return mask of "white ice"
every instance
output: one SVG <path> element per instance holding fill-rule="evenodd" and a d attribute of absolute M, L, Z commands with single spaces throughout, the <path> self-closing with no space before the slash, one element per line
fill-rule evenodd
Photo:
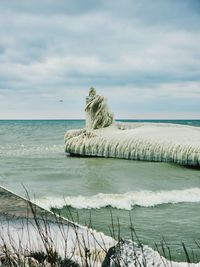
<path fill-rule="evenodd" d="M 115 122 L 110 119 L 108 125 L 107 123 L 110 116 L 107 105 L 102 96 L 99 101 L 99 95 L 91 99 L 89 104 L 86 107 L 95 105 L 95 109 L 86 110 L 86 126 L 88 119 L 90 127 L 86 127 L 86 129 L 74 130 L 68 131 L 65 136 L 65 151 L 68 153 L 86 156 L 110 157 L 115 158 L 139 160 L 149 161 L 172 162 L 183 165 L 200 166 L 200 127 L 195 127 L 175 124 L 157 123 L 129 123 Z M 90 126 L 95 124 L 95 127 Z M 104 119 L 106 123 L 104 124 Z"/>

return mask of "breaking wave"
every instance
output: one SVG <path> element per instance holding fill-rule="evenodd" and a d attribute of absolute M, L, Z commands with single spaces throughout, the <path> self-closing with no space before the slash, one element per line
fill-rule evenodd
<path fill-rule="evenodd" d="M 37 199 L 36 202 L 37 204 L 46 209 L 50 209 L 51 207 L 62 208 L 68 206 L 78 209 L 98 209 L 110 206 L 110 207 L 119 209 L 130 210 L 135 206 L 148 207 L 152 207 L 163 204 L 174 204 L 188 202 L 200 202 L 200 188 L 192 188 L 190 189 L 177 190 L 173 190 L 153 191 L 137 191 L 129 192 L 122 194 L 105 194 L 101 193 L 91 196 L 70 196 L 61 198 L 49 197 Z"/>

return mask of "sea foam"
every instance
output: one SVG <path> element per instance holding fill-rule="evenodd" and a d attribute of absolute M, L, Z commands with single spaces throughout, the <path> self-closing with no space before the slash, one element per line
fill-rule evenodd
<path fill-rule="evenodd" d="M 61 198 L 51 197 L 36 199 L 36 203 L 41 206 L 49 210 L 51 207 L 62 208 L 65 206 L 69 206 L 78 209 L 98 209 L 110 206 L 110 207 L 119 209 L 130 210 L 135 206 L 148 207 L 153 207 L 158 205 L 167 204 L 174 204 L 188 202 L 196 203 L 194 202 L 200 202 L 200 188 L 190 188 L 192 189 L 174 190 L 150 191 L 146 190 L 134 191 L 121 194 L 108 194 L 100 193 L 95 195 L 89 196 L 81 196 L 83 195 L 75 196 L 69 196 Z"/>

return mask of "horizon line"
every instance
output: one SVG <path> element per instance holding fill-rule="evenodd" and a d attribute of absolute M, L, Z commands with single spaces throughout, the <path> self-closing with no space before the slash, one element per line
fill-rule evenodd
<path fill-rule="evenodd" d="M 31 119 L 33 118 L 16 119 L 12 119 L 10 118 L 8 119 L 0 119 L 0 121 L 72 121 L 74 120 L 81 121 L 79 120 L 84 121 L 87 119 L 83 118 L 69 118 L 63 119 L 65 118 L 60 119 L 54 118 L 43 118 L 41 119 L 37 118 Z M 132 118 L 134 119 L 126 118 L 122 118 L 118 119 L 117 117 L 116 121 L 125 120 L 129 121 L 134 120 L 166 120 L 172 120 L 170 121 L 177 120 L 181 121 L 188 120 L 200 120 L 200 118 L 186 118 L 182 119 L 178 118 Z"/>

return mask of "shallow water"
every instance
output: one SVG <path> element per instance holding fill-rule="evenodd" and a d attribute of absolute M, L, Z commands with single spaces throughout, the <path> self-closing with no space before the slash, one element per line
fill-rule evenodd
<path fill-rule="evenodd" d="M 124 237 L 130 236 L 130 215 L 140 240 L 153 247 L 155 242 L 159 243 L 164 237 L 171 248 L 174 259 L 186 260 L 181 243 L 185 243 L 189 251 L 194 250 L 200 257 L 200 253 L 194 241 L 200 241 L 199 225 L 200 221 L 200 201 L 199 197 L 200 183 L 200 171 L 196 169 L 185 168 L 174 164 L 123 160 L 116 159 L 72 157 L 65 155 L 63 138 L 67 129 L 84 128 L 84 121 L 0 121 L 0 184 L 5 187 L 19 194 L 24 195 L 24 186 L 26 187 L 31 197 L 35 197 L 39 204 L 45 207 L 55 206 L 59 207 L 59 211 L 66 215 L 72 214 L 74 218 L 82 223 L 89 223 L 91 214 L 93 227 L 108 234 L 111 221 L 111 211 L 114 218 L 114 223 L 117 229 L 117 217 L 119 217 L 120 225 L 120 235 Z M 200 126 L 200 121 L 165 121 L 191 125 Z M 78 210 L 79 218 L 75 215 Z M 68 204 L 67 208 L 62 205 Z M 88 207 L 96 207 L 91 209 Z"/>

